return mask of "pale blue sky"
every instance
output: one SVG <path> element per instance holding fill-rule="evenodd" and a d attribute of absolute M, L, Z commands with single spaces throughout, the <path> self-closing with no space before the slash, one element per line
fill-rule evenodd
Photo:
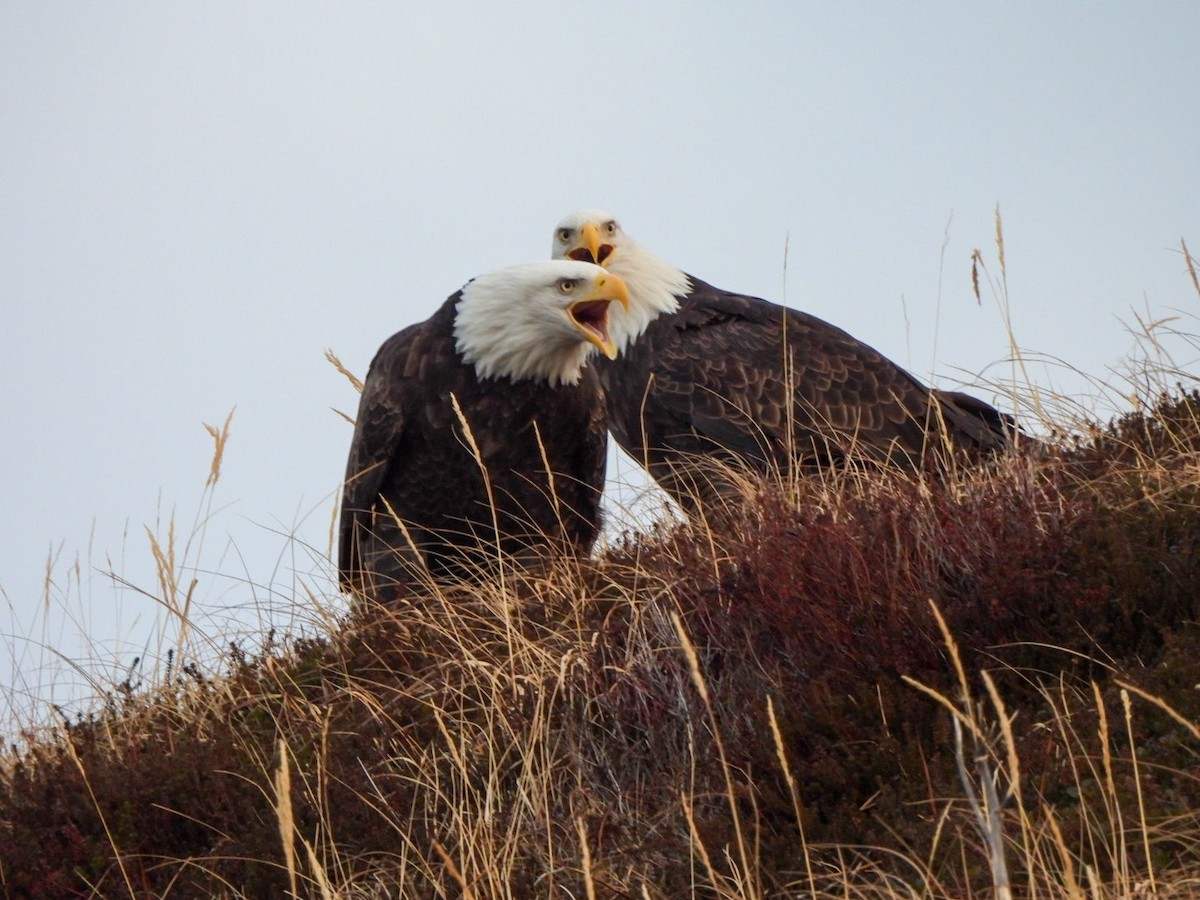
<path fill-rule="evenodd" d="M 1200 247 L 1200 16 L 1194 3 L 868 4 L 119 3 L 59 4 L 0 3 L 0 403 L 4 473 L 0 481 L 0 683 L 11 685 L 0 713 L 71 693 L 58 655 L 118 669 L 142 653 L 157 607 L 101 576 L 110 567 L 140 587 L 156 588 L 144 530 L 175 510 L 183 533 L 196 521 L 212 445 L 203 428 L 238 407 L 196 574 L 198 613 L 211 632 L 258 625 L 255 607 L 288 606 L 299 581 L 324 592 L 321 561 L 351 431 L 330 407 L 353 413 L 358 398 L 322 356 L 329 346 L 360 376 L 383 338 L 428 314 L 467 279 L 492 268 L 548 256 L 553 223 L 575 207 L 607 207 L 640 242 L 709 282 L 794 304 L 833 322 L 939 384 L 1007 378 L 1007 339 L 995 302 L 970 295 L 970 252 L 978 246 L 995 271 L 993 208 L 1003 210 L 1013 325 L 1020 343 L 1102 379 L 1130 345 L 1131 310 L 1200 310 L 1178 250 L 1181 237 Z M 1078 395 L 1089 389 L 1084 377 L 1057 366 L 1032 371 L 1041 387 Z M 49 611 L 41 603 L 47 550 L 62 546 Z"/>

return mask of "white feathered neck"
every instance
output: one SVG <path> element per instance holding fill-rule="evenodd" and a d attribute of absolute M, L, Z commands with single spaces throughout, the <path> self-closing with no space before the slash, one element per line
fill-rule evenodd
<path fill-rule="evenodd" d="M 620 352 L 624 352 L 630 344 L 642 335 L 651 322 L 661 315 L 675 313 L 679 308 L 679 298 L 691 292 L 691 283 L 685 273 L 651 253 L 624 233 L 615 244 L 616 251 L 606 265 L 607 270 L 623 279 L 627 285 L 630 300 L 628 310 L 613 309 L 610 331 Z"/>
<path fill-rule="evenodd" d="M 553 260 L 506 268 L 480 276 L 467 284 L 457 305 L 454 327 L 456 348 L 466 362 L 472 364 L 481 379 L 508 377 L 513 380 L 544 380 L 551 386 L 577 384 L 594 346 L 583 339 L 565 311 L 572 298 L 562 296 L 555 287 L 560 278 L 591 280 L 603 271 L 597 265 L 571 260 Z"/>

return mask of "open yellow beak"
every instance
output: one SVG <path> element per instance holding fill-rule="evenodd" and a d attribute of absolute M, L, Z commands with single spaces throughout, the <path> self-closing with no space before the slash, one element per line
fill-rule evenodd
<path fill-rule="evenodd" d="M 609 305 L 613 302 L 619 302 L 624 309 L 628 309 L 629 301 L 628 289 L 623 280 L 609 272 L 597 277 L 590 292 L 570 304 L 567 311 L 573 323 L 588 341 L 594 345 L 610 360 L 617 356 L 617 347 L 610 334 L 608 312 Z"/>
<path fill-rule="evenodd" d="M 605 266 L 615 251 L 615 246 L 602 241 L 599 230 L 595 223 L 589 222 L 581 229 L 579 239 L 573 248 L 565 255 L 569 258 Z"/>

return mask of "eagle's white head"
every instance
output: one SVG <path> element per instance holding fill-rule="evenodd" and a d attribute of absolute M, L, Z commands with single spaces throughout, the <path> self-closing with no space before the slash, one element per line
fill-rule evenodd
<path fill-rule="evenodd" d="M 550 260 L 504 268 L 475 278 L 464 287 L 457 308 L 454 329 L 457 350 L 481 378 L 544 379 L 552 385 L 577 383 L 589 355 L 597 348 L 612 360 L 619 351 L 610 332 L 609 307 L 614 301 L 628 308 L 629 296 L 623 280 L 594 264 L 572 260 Z"/>
<path fill-rule="evenodd" d="M 678 297 L 687 294 L 691 288 L 689 280 L 683 272 L 650 253 L 624 233 L 615 217 L 602 210 L 590 209 L 575 212 L 562 219 L 555 228 L 551 256 L 556 259 L 574 259 L 598 264 L 624 279 L 629 289 L 630 299 L 627 311 L 613 315 L 613 335 L 618 349 L 623 351 L 661 314 L 675 312 L 678 308 Z"/>

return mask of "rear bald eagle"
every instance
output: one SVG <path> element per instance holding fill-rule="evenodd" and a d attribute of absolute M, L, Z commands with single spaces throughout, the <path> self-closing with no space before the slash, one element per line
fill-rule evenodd
<path fill-rule="evenodd" d="M 617 351 L 609 330 L 608 305 L 628 302 L 622 280 L 589 263 L 560 259 L 507 268 L 474 279 L 448 299 L 429 319 L 400 331 L 384 343 L 371 363 L 362 394 L 345 476 L 339 533 L 339 574 L 342 587 L 374 596 L 387 596 L 389 589 L 426 578 L 460 577 L 488 570 L 500 554 L 527 559 L 551 547 L 588 553 L 598 533 L 606 451 L 606 436 L 601 392 L 593 368 L 584 365 L 597 348 L 611 359 Z M 465 432 L 455 402 L 470 430 Z"/>
<path fill-rule="evenodd" d="M 552 256 L 596 262 L 624 279 L 631 295 L 627 313 L 613 315 L 613 336 L 622 358 L 597 366 L 606 395 L 608 425 L 622 448 L 642 464 L 673 497 L 689 507 L 697 490 L 706 494 L 705 476 L 697 472 L 696 461 L 714 457 L 764 470 L 771 466 L 819 466 L 854 457 L 915 469 L 949 449 L 991 452 L 1010 444 L 1011 419 L 974 397 L 931 390 L 895 363 L 838 328 L 811 315 L 756 298 L 717 289 L 654 256 L 624 233 L 616 219 L 602 210 L 585 210 L 566 217 L 555 227 Z"/>

